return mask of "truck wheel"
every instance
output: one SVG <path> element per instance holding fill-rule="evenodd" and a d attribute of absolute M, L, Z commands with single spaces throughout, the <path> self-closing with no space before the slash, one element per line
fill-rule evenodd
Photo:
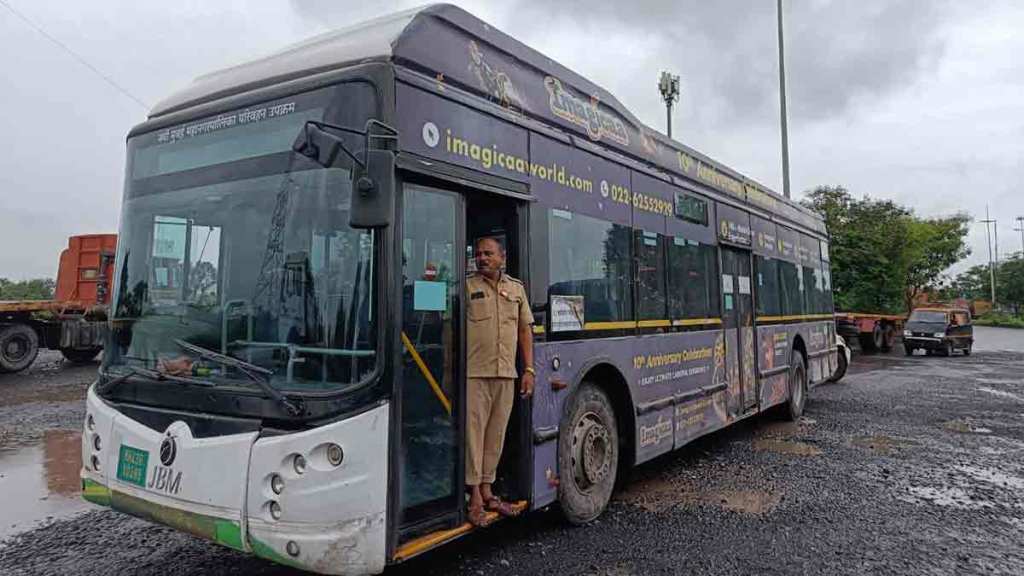
<path fill-rule="evenodd" d="M 792 421 L 798 420 L 803 414 L 806 403 L 807 391 L 807 373 L 803 354 L 798 351 L 794 351 L 790 362 L 789 379 L 789 387 L 790 395 L 783 414 L 786 419 Z"/>
<path fill-rule="evenodd" d="M 81 364 L 92 362 L 102 350 L 102 348 L 76 349 L 66 348 L 62 348 L 61 352 L 65 359 L 72 363 Z"/>
<path fill-rule="evenodd" d="M 0 329 L 0 371 L 11 372 L 16 372 L 26 368 L 33 363 L 38 353 L 38 337 L 35 331 L 29 326 L 22 324 L 15 324 Z"/>
<path fill-rule="evenodd" d="M 951 342 L 947 341 L 944 345 L 942 352 L 942 356 L 947 357 L 951 357 L 953 353 L 953 347 Z"/>
<path fill-rule="evenodd" d="M 915 348 L 911 346 L 904 344 L 904 349 L 906 356 L 911 356 L 914 354 Z"/>
<path fill-rule="evenodd" d="M 972 351 L 972 344 L 968 344 L 966 348 L 963 349 L 963 354 L 966 356 L 970 356 L 970 355 Z"/>
<path fill-rule="evenodd" d="M 558 495 L 563 515 L 571 524 L 582 525 L 596 519 L 605 509 L 610 499 L 615 482 L 618 464 L 619 444 L 616 419 L 608 397 L 600 388 L 590 382 L 583 382 L 570 400 L 560 424 L 558 453 L 559 477 Z"/>

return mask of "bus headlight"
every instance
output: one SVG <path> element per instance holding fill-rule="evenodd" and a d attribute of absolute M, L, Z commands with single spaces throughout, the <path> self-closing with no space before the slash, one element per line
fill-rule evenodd
<path fill-rule="evenodd" d="M 95 451 L 101 451 L 101 440 L 100 436 L 97 434 L 93 436 L 93 440 L 92 444 Z"/>
<path fill-rule="evenodd" d="M 277 474 L 273 474 L 271 478 L 271 488 L 274 493 L 279 495 L 283 492 L 284 488 L 284 480 L 281 476 Z"/>
<path fill-rule="evenodd" d="M 326 452 L 328 462 L 332 465 L 336 467 L 342 463 L 344 456 L 344 450 L 338 445 L 333 443 L 328 445 Z"/>
<path fill-rule="evenodd" d="M 282 515 L 282 511 L 281 507 L 279 503 L 275 501 L 271 501 L 269 505 L 269 510 L 271 515 L 274 520 L 279 520 Z"/>
<path fill-rule="evenodd" d="M 93 432 L 95 429 L 95 422 L 94 418 L 92 414 L 88 414 L 86 421 L 86 427 L 89 432 Z"/>
<path fill-rule="evenodd" d="M 296 473 L 300 475 L 304 473 L 306 469 L 306 461 L 304 457 L 300 454 L 295 454 L 293 461 L 293 466 Z"/>

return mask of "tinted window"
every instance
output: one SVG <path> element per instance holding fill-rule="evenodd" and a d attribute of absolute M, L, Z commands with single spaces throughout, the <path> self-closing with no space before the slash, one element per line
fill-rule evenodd
<path fill-rule="evenodd" d="M 582 295 L 584 302 L 584 322 L 632 320 L 631 270 L 630 247 L 632 234 L 629 227 L 562 210 L 552 209 L 549 218 L 549 295 Z"/>
<path fill-rule="evenodd" d="M 779 260 L 778 263 L 780 280 L 782 312 L 785 315 L 798 315 L 803 313 L 803 289 L 804 283 L 802 267 L 787 261 Z"/>
<path fill-rule="evenodd" d="M 669 312 L 672 319 L 719 317 L 720 313 L 718 302 L 718 293 L 717 252 L 714 246 L 678 237 L 668 240 L 668 272 Z"/>
<path fill-rule="evenodd" d="M 754 259 L 756 286 L 755 297 L 758 316 L 778 316 L 781 312 L 781 304 L 780 300 L 781 294 L 779 279 L 779 261 L 771 258 L 755 255 Z"/>
<path fill-rule="evenodd" d="M 635 230 L 636 237 L 638 269 L 637 273 L 638 283 L 637 287 L 638 295 L 638 319 L 642 320 L 651 319 L 666 319 L 665 270 L 664 237 L 654 232 Z"/>

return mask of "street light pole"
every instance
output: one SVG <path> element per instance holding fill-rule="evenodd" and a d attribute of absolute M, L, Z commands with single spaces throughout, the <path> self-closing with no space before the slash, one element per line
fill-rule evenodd
<path fill-rule="evenodd" d="M 779 70 L 780 104 L 781 138 L 783 173 L 783 189 L 785 198 L 791 198 L 790 185 L 788 138 L 787 103 L 785 73 L 784 40 L 783 15 L 783 0 L 777 0 L 778 44 Z"/>
<path fill-rule="evenodd" d="M 680 80 L 678 75 L 673 75 L 666 71 L 662 71 L 659 81 L 659 90 L 666 105 L 667 112 L 667 135 L 671 140 L 672 134 L 672 107 L 674 102 L 678 101 L 680 90 Z"/>
<path fill-rule="evenodd" d="M 1018 216 L 1015 220 L 1019 223 L 1018 228 L 1015 228 L 1015 231 L 1021 232 L 1021 239 L 1022 245 L 1021 258 L 1024 259 L 1024 216 Z"/>
<path fill-rule="evenodd" d="M 995 223 L 995 220 L 990 219 L 988 206 L 986 206 L 986 218 L 987 219 L 980 221 L 986 225 L 986 232 L 989 258 L 990 280 L 991 302 L 994 309 L 996 302 L 995 277 L 995 273 L 992 255 L 992 239 L 989 225 Z"/>

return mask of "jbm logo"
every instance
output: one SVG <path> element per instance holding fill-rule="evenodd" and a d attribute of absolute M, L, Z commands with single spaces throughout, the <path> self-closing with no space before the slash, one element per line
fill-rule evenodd
<path fill-rule="evenodd" d="M 182 476 L 182 471 L 176 471 L 170 467 L 175 460 L 177 450 L 176 439 L 172 436 L 166 436 L 160 446 L 160 450 L 159 455 L 162 466 L 158 465 L 154 467 L 153 473 L 147 486 L 151 490 L 163 491 L 169 494 L 176 495 L 179 493 Z"/>

